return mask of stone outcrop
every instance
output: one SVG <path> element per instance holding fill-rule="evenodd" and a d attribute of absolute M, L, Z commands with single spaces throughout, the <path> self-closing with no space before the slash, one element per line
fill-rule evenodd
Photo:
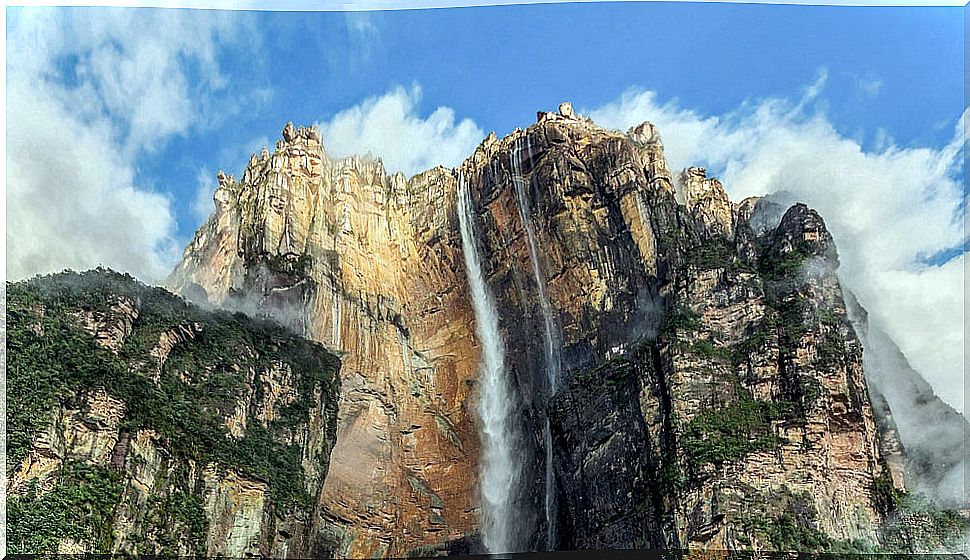
<path fill-rule="evenodd" d="M 113 298 L 110 306 L 102 311 L 82 310 L 76 313 L 79 324 L 83 329 L 94 336 L 100 346 L 110 349 L 116 353 L 124 343 L 126 339 L 131 333 L 134 321 L 138 319 L 138 308 L 141 302 L 133 301 L 127 298 Z"/>
<path fill-rule="evenodd" d="M 129 277 L 102 270 L 80 274 L 68 273 L 7 285 L 8 385 L 15 405 L 8 420 L 7 545 L 10 552 L 80 554 L 99 553 L 227 556 L 311 556 L 321 549 L 310 531 L 315 503 L 328 469 L 335 435 L 339 361 L 320 346 L 285 331 L 278 325 L 197 309 L 161 289 L 145 287 Z"/>
<path fill-rule="evenodd" d="M 515 392 L 523 485 L 515 514 L 525 548 L 542 548 L 546 531 L 543 420 L 553 425 L 557 547 L 779 548 L 779 526 L 836 541 L 878 542 L 886 508 L 881 492 L 902 492 L 900 447 L 874 413 L 863 372 L 862 348 L 847 318 L 834 243 L 817 213 L 799 204 L 788 210 L 755 198 L 732 204 L 720 183 L 698 167 L 671 174 L 657 129 L 648 122 L 624 132 L 604 130 L 564 102 L 557 112 L 538 112 L 535 125 L 500 139 L 491 133 L 458 169 L 435 168 L 410 178 L 386 173 L 380 160 L 328 158 L 317 130 L 287 126 L 274 152 L 254 155 L 239 181 L 222 174 L 214 214 L 199 231 L 167 283 L 176 291 L 203 294 L 214 305 L 259 309 L 340 353 L 344 360 L 337 442 L 314 528 L 335 556 L 374 556 L 454 550 L 444 543 L 474 543 L 478 527 L 476 472 L 480 450 L 475 413 L 478 348 L 462 257 L 456 205 L 457 181 L 465 181 L 471 194 L 485 275 L 496 300 Z M 551 399 L 545 374 L 550 357 L 542 342 L 549 314 L 564 384 Z"/>
<path fill-rule="evenodd" d="M 42 550 L 348 557 L 397 556 L 481 552 L 479 368 L 484 342 L 477 340 L 458 215 L 458 188 L 504 343 L 518 476 L 508 513 L 518 532 L 508 540 L 521 549 L 628 548 L 874 550 L 931 550 L 964 521 L 904 501 L 914 468 L 891 409 L 900 397 L 870 390 L 873 366 L 863 312 L 837 280 L 838 252 L 821 216 L 801 203 L 786 208 L 763 198 L 731 202 L 720 182 L 699 167 L 671 173 L 657 128 L 646 122 L 625 132 L 603 129 L 565 103 L 555 112 L 538 112 L 536 123 L 500 139 L 491 133 L 456 169 L 435 168 L 409 178 L 387 172 L 378 158 L 329 158 L 317 130 L 286 125 L 274 149 L 254 154 L 239 179 L 220 171 L 214 212 L 187 248 L 166 285 L 192 302 L 272 318 L 315 344 L 240 316 L 157 302 L 159 294 L 120 288 L 93 304 L 47 297 L 43 281 L 22 286 L 13 321 L 16 349 L 66 333 L 106 365 L 98 368 L 65 351 L 79 373 L 30 401 L 41 419 L 20 418 L 9 491 L 18 497 L 16 515 L 89 486 L 110 511 L 92 511 L 84 534 L 60 528 Z M 338 398 L 333 360 L 315 342 L 342 358 Z M 917 455 L 924 470 L 933 448 L 924 444 Z M 48 371 L 41 351 L 29 372 Z M 145 401 L 164 410 L 150 417 L 141 413 Z M 54 281 L 62 293 L 72 282 Z"/>

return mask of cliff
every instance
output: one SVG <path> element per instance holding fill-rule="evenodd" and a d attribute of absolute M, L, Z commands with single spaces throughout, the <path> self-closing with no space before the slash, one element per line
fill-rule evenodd
<path fill-rule="evenodd" d="M 343 361 L 336 444 L 308 531 L 331 556 L 397 556 L 443 552 L 634 546 L 713 549 L 873 550 L 900 540 L 886 525 L 905 495 L 905 458 L 892 421 L 874 409 L 863 362 L 863 347 L 847 314 L 845 293 L 837 278 L 838 252 L 821 216 L 803 205 L 780 210 L 757 198 L 732 203 L 719 182 L 697 167 L 673 174 L 667 167 L 659 134 L 649 122 L 625 132 L 604 130 L 566 106 L 499 140 L 492 134 L 456 169 L 435 168 L 410 178 L 386 173 L 379 159 L 328 157 L 317 131 L 287 125 L 274 151 L 253 156 L 239 180 L 220 173 L 213 214 L 197 233 L 167 284 L 186 297 L 219 306 L 273 314 L 291 328 L 339 353 Z M 925 547 L 937 546 L 962 520 L 930 515 L 933 536 Z"/>
<path fill-rule="evenodd" d="M 7 285 L 7 552 L 12 553 L 102 553 L 229 556 L 310 556 L 322 550 L 310 529 L 318 495 L 328 471 L 335 436 L 339 362 L 334 355 L 270 322 L 224 312 L 204 311 L 159 288 L 149 288 L 130 277 L 101 269 L 81 274 L 69 272 Z"/>

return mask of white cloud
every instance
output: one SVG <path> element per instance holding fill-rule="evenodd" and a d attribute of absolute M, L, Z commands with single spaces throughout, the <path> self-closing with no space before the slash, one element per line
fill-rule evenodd
<path fill-rule="evenodd" d="M 8 278 L 14 280 L 38 273 L 58 271 L 67 268 L 83 270 L 102 264 L 133 272 L 146 279 L 160 278 L 177 255 L 177 248 L 171 235 L 174 225 L 169 200 L 163 196 L 133 187 L 134 168 L 118 154 L 111 141 L 111 125 L 105 121 L 81 123 L 63 105 L 20 82 L 11 80 L 8 87 L 8 103 L 16 105 L 16 111 L 8 114 L 7 172 L 6 179 L 7 228 L 6 233 Z"/>
<path fill-rule="evenodd" d="M 961 182 L 965 115 L 956 126 L 952 141 L 942 148 L 896 147 L 885 134 L 880 147 L 868 152 L 856 141 L 841 135 L 821 111 L 809 107 L 822 86 L 816 81 L 798 104 L 772 98 L 748 103 L 724 116 L 707 116 L 682 108 L 675 102 L 661 103 L 654 92 L 630 90 L 615 102 L 589 112 L 602 125 L 623 129 L 648 119 L 659 127 L 672 169 L 701 164 L 718 172 L 733 200 L 783 191 L 819 210 L 836 239 L 841 257 L 841 276 L 871 314 L 869 319 L 884 328 L 943 399 L 962 412 L 964 404 L 964 254 L 938 267 L 926 262 L 927 257 L 962 244 L 965 238 L 963 204 L 965 197 Z"/>
<path fill-rule="evenodd" d="M 89 10 L 23 9 L 8 12 L 7 73 L 7 277 L 14 280 L 67 268 L 86 269 L 101 264 L 130 272 L 147 281 L 160 280 L 179 258 L 171 200 L 137 183 L 138 158 L 154 151 L 175 135 L 184 135 L 207 122 L 212 95 L 220 95 L 226 84 L 215 55 L 221 43 L 245 31 L 225 13 L 206 13 L 204 17 L 188 10 Z"/>
<path fill-rule="evenodd" d="M 410 176 L 437 165 L 455 166 L 471 153 L 485 135 L 474 122 L 466 118 L 457 123 L 454 110 L 447 107 L 439 107 L 426 117 L 421 117 L 418 110 L 421 94 L 420 86 L 414 85 L 409 91 L 400 86 L 378 97 L 372 97 L 353 107 L 339 112 L 330 120 L 319 124 L 328 155 L 340 157 L 369 152 L 381 158 L 390 172 L 401 171 Z"/>
<path fill-rule="evenodd" d="M 349 32 L 358 36 L 364 40 L 376 40 L 379 36 L 379 31 L 377 23 L 375 21 L 375 13 L 360 11 L 348 11 L 343 13 L 344 21 Z"/>

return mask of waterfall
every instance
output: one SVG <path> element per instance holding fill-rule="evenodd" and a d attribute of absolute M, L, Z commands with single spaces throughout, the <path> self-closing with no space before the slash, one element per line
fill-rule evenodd
<path fill-rule="evenodd" d="M 550 400 L 557 390 L 561 369 L 560 346 L 557 341 L 555 324 L 545 288 L 545 282 L 539 264 L 536 235 L 522 169 L 521 152 L 521 139 L 517 139 L 510 154 L 511 176 L 522 222 L 527 238 L 534 279 L 536 284 L 544 327 L 545 357 L 548 393 L 546 398 Z M 544 427 L 545 465 L 545 511 L 547 527 L 546 544 L 547 551 L 554 549 L 557 541 L 556 528 L 556 511 L 555 478 L 551 432 L 551 427 L 547 416 Z M 526 146 L 527 155 L 531 155 L 531 142 L 526 135 Z"/>
<path fill-rule="evenodd" d="M 480 390 L 478 411 L 481 422 L 483 450 L 480 471 L 480 483 L 482 503 L 482 540 L 489 553 L 515 553 L 511 527 L 516 521 L 512 507 L 518 486 L 519 468 L 514 458 L 514 436 L 511 419 L 514 398 L 508 378 L 505 363 L 505 346 L 499 330 L 498 315 L 494 301 L 484 279 L 473 226 L 475 214 L 464 176 L 460 172 L 458 182 L 458 213 L 464 258 L 476 321 L 476 335 L 482 350 L 480 369 Z"/>

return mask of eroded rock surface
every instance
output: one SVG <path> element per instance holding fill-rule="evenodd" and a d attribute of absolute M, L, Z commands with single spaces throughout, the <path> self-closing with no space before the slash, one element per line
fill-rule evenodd
<path fill-rule="evenodd" d="M 195 313 L 161 313 L 147 292 L 124 290 L 92 305 L 71 305 L 67 324 L 52 301 L 32 295 L 14 310 L 20 345 L 72 332 L 126 384 L 113 384 L 78 361 L 80 376 L 31 410 L 48 410 L 42 421 L 20 418 L 30 438 L 14 442 L 16 464 L 8 489 L 28 501 L 64 499 L 95 472 L 99 497 L 115 506 L 91 513 L 91 533 L 62 532 L 44 550 L 97 550 L 288 556 L 377 557 L 481 551 L 478 475 L 482 449 L 476 412 L 480 355 L 459 230 L 457 185 L 467 189 L 485 281 L 495 300 L 511 384 L 520 477 L 508 515 L 515 519 L 517 549 L 561 548 L 813 549 L 818 550 L 933 549 L 963 520 L 900 506 L 910 481 L 905 445 L 890 410 L 895 394 L 870 393 L 864 362 L 861 314 L 837 280 L 838 252 L 821 216 L 800 203 L 787 208 L 762 198 L 731 202 L 720 182 L 699 168 L 670 172 L 658 130 L 647 122 L 623 132 L 603 129 L 565 104 L 501 139 L 491 133 L 457 169 L 434 168 L 410 178 L 386 172 L 379 158 L 329 158 L 317 130 L 286 125 L 274 149 L 255 154 L 239 178 L 219 172 L 214 213 L 199 230 L 166 284 L 192 302 L 268 316 L 342 357 L 339 409 L 336 382 L 307 363 L 308 350 L 289 338 L 234 338 L 231 353 L 217 343 L 234 330 Z M 138 410 L 135 395 L 165 410 L 148 418 Z M 172 424 L 187 413 L 205 430 Z M 191 410 L 164 411 L 187 398 Z M 176 435 L 202 433 L 202 442 Z"/>
<path fill-rule="evenodd" d="M 70 554 L 101 553 L 228 556 L 312 556 L 323 547 L 312 539 L 311 523 L 335 439 L 339 361 L 320 346 L 292 334 L 277 325 L 236 315 L 201 311 L 162 289 L 145 287 L 129 277 L 101 270 L 84 273 L 65 273 L 7 285 L 8 388 L 15 396 L 8 421 L 7 544 L 9 552 Z"/>

